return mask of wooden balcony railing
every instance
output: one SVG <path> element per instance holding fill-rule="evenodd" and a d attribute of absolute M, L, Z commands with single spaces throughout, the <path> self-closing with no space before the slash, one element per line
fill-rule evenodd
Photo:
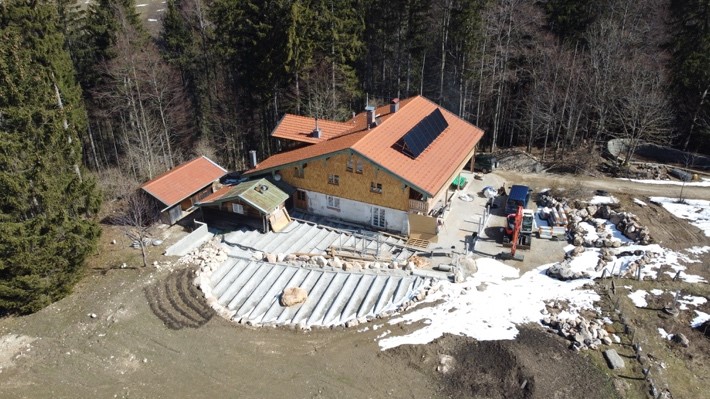
<path fill-rule="evenodd" d="M 428 212 L 428 203 L 424 201 L 420 201 L 411 199 L 409 199 L 409 205 L 410 211 L 413 211 L 420 212 L 426 215 Z"/>

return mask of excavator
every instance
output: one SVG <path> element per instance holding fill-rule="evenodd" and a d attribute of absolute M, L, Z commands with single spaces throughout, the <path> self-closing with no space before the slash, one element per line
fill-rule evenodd
<path fill-rule="evenodd" d="M 510 257 L 514 259 L 522 260 L 522 256 L 516 257 L 516 249 L 529 249 L 531 246 L 533 233 L 535 222 L 533 210 L 525 209 L 521 206 L 518 206 L 516 213 L 509 214 L 507 217 L 507 223 L 504 229 L 504 236 L 503 241 L 504 245 L 511 245 L 511 250 Z"/>

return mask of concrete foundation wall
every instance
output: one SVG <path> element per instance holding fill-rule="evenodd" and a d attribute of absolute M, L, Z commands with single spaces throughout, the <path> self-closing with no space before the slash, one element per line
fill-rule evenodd
<path fill-rule="evenodd" d="M 183 256 L 201 245 L 211 238 L 213 235 L 209 233 L 207 224 L 195 221 L 195 224 L 200 226 L 198 228 L 171 246 L 166 250 L 165 255 L 170 256 Z"/>
<path fill-rule="evenodd" d="M 365 225 L 371 226 L 372 218 L 372 210 L 375 206 L 366 203 L 340 198 L 340 210 L 328 208 L 327 195 L 310 191 L 307 194 L 309 211 L 316 214 L 334 217 L 343 220 Z M 407 212 L 390 208 L 385 208 L 377 207 L 385 210 L 386 229 L 399 232 L 406 235 L 409 229 L 408 224 L 408 216 Z"/>

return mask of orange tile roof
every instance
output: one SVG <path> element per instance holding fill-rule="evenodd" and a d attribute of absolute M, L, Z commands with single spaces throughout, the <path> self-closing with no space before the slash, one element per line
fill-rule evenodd
<path fill-rule="evenodd" d="M 290 164 L 348 149 L 356 152 L 426 193 L 432 196 L 442 188 L 465 160 L 483 135 L 483 131 L 420 95 L 401 101 L 399 111 L 390 114 L 389 105 L 377 108 L 376 113 L 379 117 L 378 126 L 366 130 L 366 113 L 360 113 L 348 123 L 353 126 L 349 131 L 337 137 L 306 147 L 271 156 L 246 173 L 255 174 Z M 417 157 L 413 159 L 396 149 L 394 145 L 419 122 L 438 108 L 448 123 L 447 128 Z"/>
<path fill-rule="evenodd" d="M 178 166 L 143 184 L 141 188 L 164 204 L 168 207 L 173 206 L 223 176 L 227 171 L 223 168 L 205 156 L 201 156 Z"/>
<path fill-rule="evenodd" d="M 316 143 L 336 137 L 352 128 L 352 124 L 347 123 L 318 119 L 318 126 L 321 131 L 321 138 L 316 138 L 311 136 L 315 126 L 315 119 L 313 118 L 289 114 L 285 114 L 272 133 L 272 137 L 308 143 Z"/>

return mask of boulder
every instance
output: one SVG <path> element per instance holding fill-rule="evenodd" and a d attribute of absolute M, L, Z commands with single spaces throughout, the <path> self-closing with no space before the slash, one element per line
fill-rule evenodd
<path fill-rule="evenodd" d="M 277 261 L 277 255 L 272 253 L 266 253 L 265 256 L 265 260 L 269 263 L 276 263 Z"/>
<path fill-rule="evenodd" d="M 443 354 L 439 355 L 439 364 L 437 367 L 437 371 L 443 374 L 447 374 L 451 371 L 452 371 L 455 361 L 453 357 L 449 355 L 448 355 Z"/>
<path fill-rule="evenodd" d="M 583 246 L 579 245 L 578 246 L 574 246 L 576 247 L 571 251 L 571 256 L 575 257 L 576 256 L 577 256 L 585 251 L 585 249 Z"/>
<path fill-rule="evenodd" d="M 337 269 L 342 269 L 343 267 L 343 262 L 340 258 L 336 257 L 333 257 L 330 261 L 331 266 Z"/>
<path fill-rule="evenodd" d="M 362 268 L 360 264 L 356 262 L 343 262 L 342 268 L 344 271 L 357 272 L 362 270 Z"/>
<path fill-rule="evenodd" d="M 588 206 L 587 206 L 586 210 L 590 217 L 595 217 L 596 213 L 597 213 L 598 209 L 596 205 L 590 205 Z"/>
<path fill-rule="evenodd" d="M 573 241 L 573 245 L 576 247 L 582 246 L 583 242 L 584 244 L 584 239 L 582 235 L 577 234 L 577 235 L 574 236 Z"/>
<path fill-rule="evenodd" d="M 590 278 L 589 274 L 585 272 L 576 272 L 572 270 L 567 261 L 562 261 L 564 262 L 554 264 L 547 269 L 546 274 L 550 277 L 563 281 L 585 278 Z"/>
<path fill-rule="evenodd" d="M 689 347 L 689 341 L 687 337 L 683 334 L 681 333 L 676 333 L 678 334 L 673 334 L 671 338 L 672 342 L 679 344 L 686 348 Z"/>
<path fill-rule="evenodd" d="M 467 276 L 469 276 L 477 272 L 478 270 L 476 262 L 474 258 L 470 256 L 467 256 L 461 260 L 459 264 L 459 265 L 463 271 Z"/>
<path fill-rule="evenodd" d="M 318 255 L 315 256 L 310 259 L 317 265 L 322 268 L 323 267 L 324 267 L 328 265 L 328 263 L 324 256 Z"/>
<path fill-rule="evenodd" d="M 610 368 L 615 370 L 619 369 L 623 369 L 625 366 L 623 359 L 619 355 L 614 349 L 609 349 L 603 352 L 606 359 Z"/>
<path fill-rule="evenodd" d="M 305 302 L 307 299 L 308 295 L 306 290 L 299 287 L 286 287 L 282 293 L 280 299 L 280 304 L 285 307 L 296 305 Z"/>

